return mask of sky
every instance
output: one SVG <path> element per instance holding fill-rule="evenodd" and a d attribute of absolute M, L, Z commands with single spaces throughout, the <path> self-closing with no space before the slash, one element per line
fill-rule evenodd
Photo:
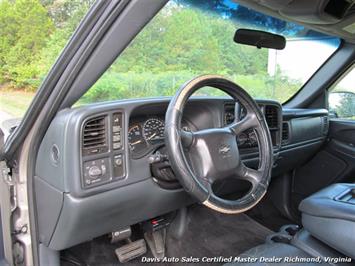
<path fill-rule="evenodd" d="M 328 58 L 338 47 L 323 41 L 311 40 L 288 40 L 284 50 L 269 50 L 269 57 L 268 72 L 272 75 L 275 71 L 275 64 L 277 63 L 283 72 L 288 76 L 294 79 L 301 80 L 304 84 L 311 76 Z M 348 75 L 338 86 L 344 87 L 344 89 L 355 92 L 355 71 L 353 70 Z"/>

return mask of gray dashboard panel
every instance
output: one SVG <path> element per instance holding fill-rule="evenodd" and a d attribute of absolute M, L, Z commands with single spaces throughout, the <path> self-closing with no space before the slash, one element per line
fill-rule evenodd
<path fill-rule="evenodd" d="M 111 190 L 104 193 L 100 193 L 86 198 L 76 198 L 67 193 L 64 196 L 64 203 L 61 215 L 51 241 L 49 247 L 56 250 L 64 249 L 79 243 L 87 241 L 93 238 L 115 230 L 121 229 L 125 227 L 171 211 L 194 202 L 183 190 L 170 191 L 162 189 L 150 179 L 138 182 L 137 184 Z"/>
<path fill-rule="evenodd" d="M 164 190 L 155 183 L 151 177 L 150 165 L 147 161 L 148 155 L 138 159 L 130 159 L 127 132 L 131 116 L 138 114 L 150 106 L 156 108 L 155 112 L 165 113 L 170 98 L 157 98 L 117 101 L 93 104 L 76 108 L 62 110 L 52 122 L 41 145 L 37 160 L 35 185 L 39 188 L 35 193 L 43 195 L 37 197 L 37 210 L 39 215 L 41 242 L 53 249 L 60 250 L 104 234 L 180 208 L 195 201 L 187 193 L 181 190 Z M 89 188 L 83 189 L 81 178 L 82 164 L 81 155 L 81 135 L 83 123 L 88 118 L 102 114 L 107 114 L 121 110 L 124 116 L 123 133 L 123 148 L 122 152 L 126 158 L 125 162 L 126 174 L 124 179 Z M 197 98 L 190 99 L 184 116 L 200 129 L 223 126 L 225 105 L 232 103 L 230 98 Z M 258 161 L 258 153 L 253 150 L 244 155 L 250 161 Z M 53 162 L 53 146 L 58 149 L 58 162 Z M 272 101 L 257 101 L 264 104 L 279 104 Z M 56 191 L 51 201 L 47 200 L 51 191 Z M 280 146 L 276 146 L 274 152 L 278 153 Z M 106 154 L 112 154 L 111 150 Z M 281 118 L 281 108 L 279 116 Z"/>
<path fill-rule="evenodd" d="M 41 196 L 37 197 L 37 210 L 39 214 L 41 242 L 54 249 L 60 250 L 123 227 L 154 217 L 159 214 L 169 212 L 193 202 L 186 192 L 179 190 L 170 191 L 162 189 L 152 181 L 150 168 L 146 157 L 136 160 L 129 160 L 128 145 L 126 134 L 124 134 L 123 152 L 127 159 L 125 160 L 126 176 L 121 180 L 86 189 L 82 189 L 81 178 L 81 134 L 83 122 L 89 117 L 111 112 L 122 111 L 125 117 L 123 131 L 127 131 L 129 124 L 129 118 L 134 111 L 143 106 L 153 104 L 167 107 L 170 98 L 161 98 L 157 99 L 146 99 L 119 101 L 97 104 L 76 108 L 63 110 L 56 116 L 46 134 L 39 151 L 36 169 L 36 194 Z M 191 101 L 188 108 L 193 115 L 189 120 L 196 120 L 203 125 L 212 126 L 218 126 L 223 120 L 223 113 L 219 111 L 224 107 L 224 100 L 203 99 L 203 101 L 197 99 Z M 59 156 L 58 162 L 54 163 L 52 158 L 53 146 L 57 147 Z M 57 198 L 53 196 L 53 201 L 48 202 L 47 198 L 51 196 L 49 191 L 56 191 Z M 200 118 L 195 110 L 205 110 Z M 49 217 L 54 218 L 53 222 Z"/>
<path fill-rule="evenodd" d="M 40 228 L 39 237 L 40 242 L 47 246 L 48 246 L 51 239 L 53 233 L 55 229 L 62 209 L 63 203 L 64 198 L 63 197 L 64 193 L 55 188 L 51 185 L 42 180 L 35 176 L 35 187 L 36 197 L 38 216 L 38 227 Z"/>
<path fill-rule="evenodd" d="M 136 109 L 143 106 L 153 104 L 160 104 L 165 107 L 169 101 L 169 98 L 161 98 L 157 99 L 146 99 L 122 101 L 110 102 L 102 104 L 95 104 L 77 108 L 62 110 L 53 121 L 42 143 L 38 157 L 38 163 L 36 169 L 36 175 L 53 186 L 76 197 L 84 197 L 115 188 L 138 182 L 151 177 L 150 169 L 147 163 L 147 156 L 137 160 L 129 160 L 128 143 L 125 133 L 124 136 L 123 152 L 126 158 L 125 162 L 126 176 L 124 179 L 118 181 L 87 189 L 82 189 L 81 178 L 81 161 L 80 157 L 81 137 L 82 123 L 89 117 L 111 112 L 122 111 L 125 117 L 124 121 L 123 132 L 127 132 L 129 125 L 129 118 Z M 198 126 L 215 126 L 221 125 L 223 118 L 223 108 L 225 100 L 207 99 L 200 100 L 194 99 L 188 106 L 186 114 L 190 121 L 195 121 Z M 54 165 L 51 159 L 51 155 L 53 145 L 58 146 L 60 157 L 60 163 Z M 195 115 L 202 111 L 199 116 Z"/>

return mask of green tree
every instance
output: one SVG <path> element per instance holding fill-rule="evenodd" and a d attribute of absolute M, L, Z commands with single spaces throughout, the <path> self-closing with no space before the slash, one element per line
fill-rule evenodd
<path fill-rule="evenodd" d="M 46 9 L 40 4 L 38 0 L 21 0 L 11 1 L 5 0 L 0 2 L 0 81 L 12 83 L 16 87 L 24 86 L 33 87 L 37 85 L 36 79 L 38 78 L 39 70 L 36 64 L 38 54 L 44 46 L 47 38 L 54 29 L 52 21 L 49 17 Z"/>
<path fill-rule="evenodd" d="M 49 15 L 53 22 L 55 26 L 55 30 L 51 35 L 47 36 L 45 44 L 43 48 L 40 52 L 38 57 L 38 63 L 40 71 L 40 77 L 43 79 L 63 49 L 81 20 L 84 16 L 94 1 L 95 0 L 41 0 L 48 10 Z"/>
<path fill-rule="evenodd" d="M 336 106 L 336 111 L 339 117 L 346 118 L 351 118 L 355 116 L 355 94 L 351 93 L 338 93 L 341 95 L 341 99 L 338 106 Z"/>

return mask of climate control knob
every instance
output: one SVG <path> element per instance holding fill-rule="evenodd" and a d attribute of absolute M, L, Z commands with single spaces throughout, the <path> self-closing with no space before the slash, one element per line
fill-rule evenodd
<path fill-rule="evenodd" d="M 97 166 L 91 166 L 89 169 L 88 173 L 90 177 L 96 177 L 102 175 L 102 170 Z"/>

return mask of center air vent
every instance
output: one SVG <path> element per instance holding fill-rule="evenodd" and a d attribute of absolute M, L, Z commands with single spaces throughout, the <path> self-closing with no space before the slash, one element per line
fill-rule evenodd
<path fill-rule="evenodd" d="M 278 129 L 278 108 L 275 106 L 270 105 L 266 105 L 265 108 L 265 118 L 270 130 L 274 129 Z"/>
<path fill-rule="evenodd" d="M 287 143 L 289 139 L 289 124 L 286 122 L 285 121 L 282 125 L 282 143 Z"/>
<path fill-rule="evenodd" d="M 83 150 L 83 155 L 95 154 L 105 152 L 108 150 L 107 139 L 107 122 L 106 116 L 101 116 L 95 118 L 89 119 L 85 124 L 83 130 L 82 144 Z"/>
<path fill-rule="evenodd" d="M 228 125 L 234 122 L 235 120 L 235 105 L 226 105 L 224 109 L 224 125 Z"/>

